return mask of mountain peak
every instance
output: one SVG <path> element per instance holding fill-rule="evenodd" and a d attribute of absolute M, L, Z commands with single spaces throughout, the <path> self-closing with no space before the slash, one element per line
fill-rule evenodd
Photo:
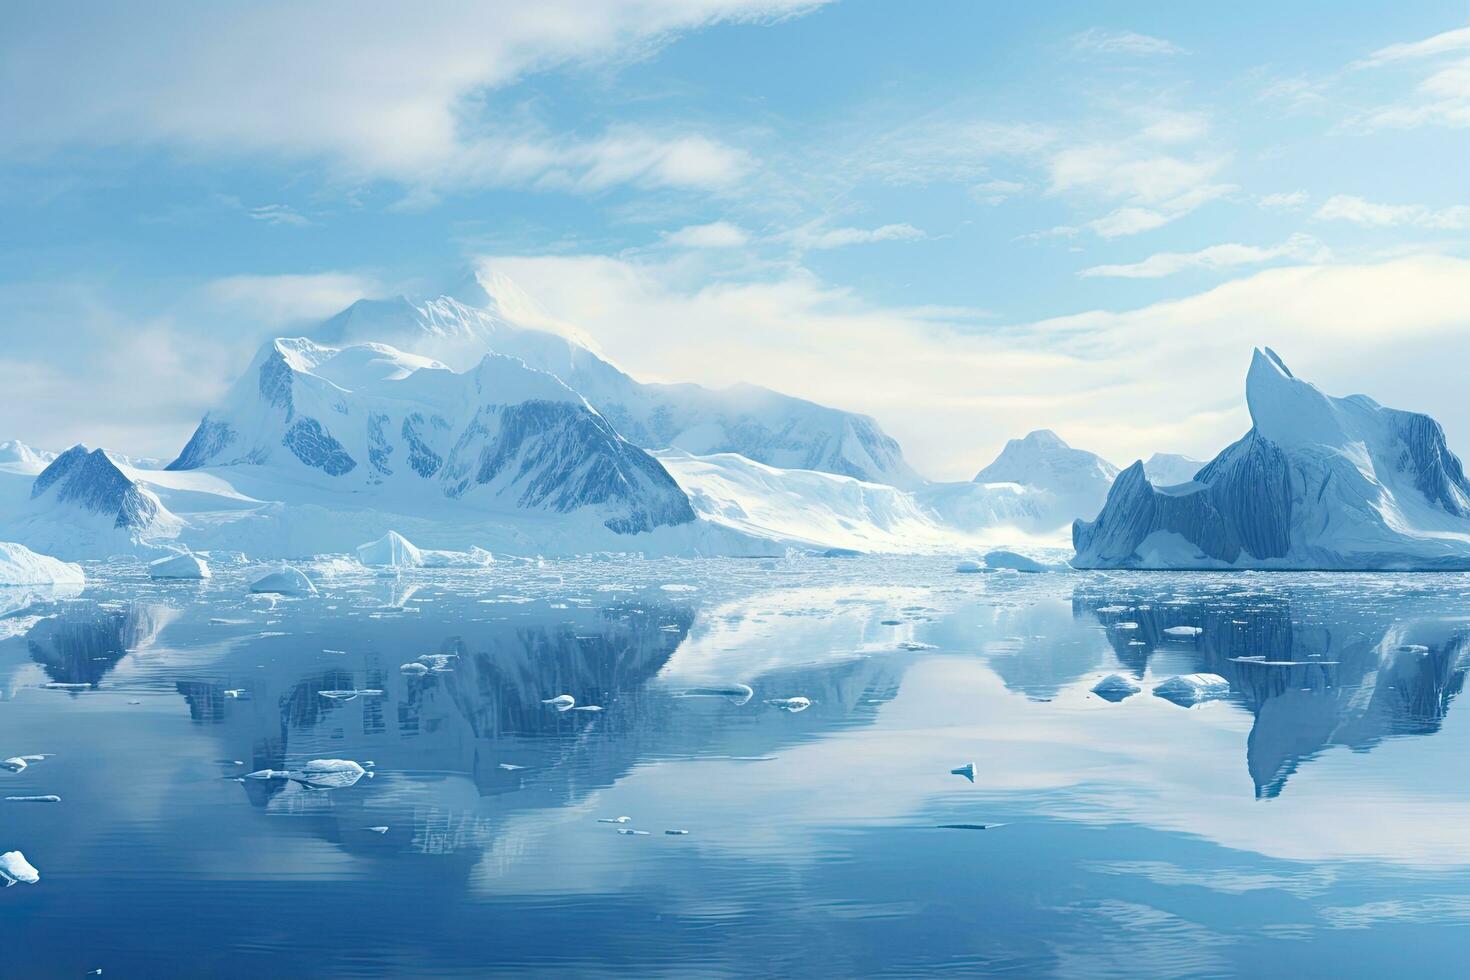
<path fill-rule="evenodd" d="M 1312 384 L 1293 375 L 1279 356 L 1269 348 L 1258 348 L 1254 350 L 1246 382 L 1246 400 L 1255 431 L 1265 438 L 1282 445 L 1318 444 L 1335 445 L 1343 441 L 1344 424 L 1334 400 Z"/>

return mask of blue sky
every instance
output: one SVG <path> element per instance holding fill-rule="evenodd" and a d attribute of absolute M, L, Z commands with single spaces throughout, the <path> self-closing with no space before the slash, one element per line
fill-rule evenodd
<path fill-rule="evenodd" d="M 502 281 L 527 319 L 580 329 L 633 374 L 655 380 L 752 381 L 876 415 L 930 476 L 968 478 L 1010 436 L 1044 425 L 1121 463 L 1159 449 L 1208 456 L 1249 426 L 1240 389 L 1252 344 L 1272 343 L 1301 376 L 1441 417 L 1455 446 L 1470 451 L 1470 410 L 1459 379 L 1470 342 L 1470 4 L 1233 4 L 788 3 L 783 0 L 551 0 L 536 4 L 433 4 L 430 13 L 377 4 L 127 5 L 24 5 L 11 12 L 0 50 L 0 224 L 0 366 L 15 382 L 0 409 L 0 434 L 56 448 L 80 440 L 138 453 L 171 454 L 265 336 L 296 332 L 361 295 L 427 292 L 473 263 Z"/>

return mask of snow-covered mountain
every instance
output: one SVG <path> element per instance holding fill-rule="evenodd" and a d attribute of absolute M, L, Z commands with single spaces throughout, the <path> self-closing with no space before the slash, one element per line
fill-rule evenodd
<path fill-rule="evenodd" d="M 29 500 L 19 508 L 4 533 L 9 536 L 47 553 L 70 557 L 128 550 L 177 535 L 180 523 L 152 491 L 124 474 L 103 449 L 90 450 L 79 444 L 60 454 L 36 476 L 30 488 Z"/>
<path fill-rule="evenodd" d="M 1366 396 L 1332 397 L 1293 375 L 1273 351 L 1257 349 L 1248 372 L 1246 397 L 1254 427 L 1197 473 L 1193 482 L 1163 489 L 1152 486 L 1140 461 L 1119 475 L 1097 520 L 1073 525 L 1076 567 L 1389 569 L 1470 569 L 1470 487 L 1458 458 L 1449 451 L 1441 425 L 1426 415 L 1382 407 Z"/>
<path fill-rule="evenodd" d="M 1064 527 L 1077 518 L 1089 519 L 1097 514 L 1118 471 L 1117 467 L 1093 453 L 1072 447 L 1051 430 L 1036 430 L 1019 439 L 1011 439 L 994 461 L 979 472 L 973 482 L 979 484 L 1016 484 L 1036 492 L 1035 509 L 1050 516 L 1056 527 Z"/>
<path fill-rule="evenodd" d="M 0 441 L 0 465 L 25 466 L 33 467 L 39 470 L 56 458 L 56 454 L 34 448 L 18 440 Z"/>
<path fill-rule="evenodd" d="M 922 482 L 905 460 L 899 445 L 868 416 L 830 408 L 753 385 L 738 385 L 716 390 L 693 384 L 640 383 L 598 354 L 585 338 L 517 325 L 494 295 L 514 287 L 501 281 L 488 291 L 480 277 L 470 272 L 443 296 L 417 302 L 404 298 L 359 301 L 323 323 L 313 338 L 328 345 L 381 341 L 423 353 L 462 370 L 474 364 L 487 352 L 513 356 L 556 376 L 584 397 L 624 437 L 646 449 L 676 448 L 698 455 L 737 453 L 755 461 L 782 468 L 815 470 L 908 488 Z"/>
<path fill-rule="evenodd" d="M 1179 454 L 1165 453 L 1155 453 L 1143 462 L 1145 474 L 1151 483 L 1158 487 L 1172 486 L 1191 481 L 1197 473 L 1207 462 Z"/>
<path fill-rule="evenodd" d="M 487 354 L 471 369 L 458 374 L 437 361 L 376 343 L 331 348 L 300 338 L 266 343 L 221 406 L 208 412 L 168 471 L 255 466 L 277 479 L 331 492 L 369 494 L 386 501 L 439 501 L 442 510 L 461 502 L 486 510 L 593 511 L 607 529 L 626 535 L 695 520 L 687 498 L 657 460 L 625 439 L 564 382 L 513 357 Z"/>

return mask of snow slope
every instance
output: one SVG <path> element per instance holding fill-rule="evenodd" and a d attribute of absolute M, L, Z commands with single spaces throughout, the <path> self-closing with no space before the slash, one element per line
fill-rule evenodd
<path fill-rule="evenodd" d="M 692 384 L 659 384 L 638 382 L 597 353 L 585 338 L 516 325 L 477 275 L 467 274 L 450 293 L 418 303 L 402 297 L 390 300 L 361 300 L 327 321 L 314 334 L 320 342 L 336 345 L 367 341 L 387 342 L 427 353 L 458 368 L 469 367 L 488 351 L 520 358 L 529 365 L 555 375 L 580 394 L 626 438 L 645 449 L 677 448 L 698 455 L 733 453 L 776 467 L 824 471 L 906 488 L 922 482 L 904 459 L 899 445 L 868 416 L 833 409 L 750 384 L 715 390 Z M 508 283 L 496 283 L 496 291 L 513 288 Z"/>
<path fill-rule="evenodd" d="M 1072 447 L 1050 430 L 1036 430 L 1019 439 L 1010 440 L 996 459 L 977 474 L 973 482 L 980 484 L 1015 483 L 1034 492 L 1033 504 L 1039 521 L 1043 520 L 1050 528 L 1066 528 L 1076 518 L 1090 519 L 1097 514 L 1118 471 L 1115 466 L 1093 453 Z"/>
<path fill-rule="evenodd" d="M 85 584 L 85 577 L 80 566 L 63 562 L 43 554 L 39 554 L 20 544 L 9 542 L 0 542 L 0 586 L 73 585 Z"/>
<path fill-rule="evenodd" d="M 1395 569 L 1470 569 L 1470 486 L 1438 423 L 1428 416 L 1383 407 L 1365 396 L 1332 397 L 1293 375 L 1273 351 L 1257 349 L 1254 354 L 1245 386 L 1253 429 L 1200 470 L 1192 483 L 1158 489 L 1150 484 L 1140 461 L 1119 476 L 1095 522 L 1078 521 L 1073 528 L 1077 567 Z"/>
<path fill-rule="evenodd" d="M 1156 453 L 1143 462 L 1145 475 L 1153 485 L 1160 487 L 1174 486 L 1192 481 L 1196 473 L 1206 465 L 1206 461 L 1194 459 L 1180 454 Z"/>

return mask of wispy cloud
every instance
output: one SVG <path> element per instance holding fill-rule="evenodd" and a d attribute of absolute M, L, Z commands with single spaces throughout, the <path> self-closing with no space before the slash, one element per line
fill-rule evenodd
<path fill-rule="evenodd" d="M 311 224 L 310 220 L 288 205 L 280 204 L 271 204 L 251 208 L 248 214 L 251 219 L 273 225 L 286 225 L 298 227 L 303 227 Z"/>
<path fill-rule="evenodd" d="M 467 185 L 508 185 L 590 193 L 621 183 L 678 188 L 724 187 L 748 166 L 745 153 L 703 133 L 621 125 L 591 136 L 539 131 L 519 108 L 508 116 L 493 96 L 529 75 L 565 64 L 604 60 L 644 49 L 676 33 L 727 21 L 772 20 L 813 9 L 821 0 L 609 0 L 599 4 L 554 0 L 528 4 L 493 2 L 439 8 L 432 17 L 404 7 L 359 16 L 336 5 L 270 1 L 240 5 L 191 5 L 149 8 L 105 1 L 89 8 L 89 31 L 77 32 L 72 18 L 60 9 L 41 8 L 0 32 L 0 51 L 10 83 L 0 88 L 0 126 L 9 152 L 34 154 L 58 148 L 140 144 L 173 148 L 192 154 L 319 161 L 344 180 L 386 180 L 441 190 Z"/>
<path fill-rule="evenodd" d="M 912 241 L 927 237 L 921 229 L 906 223 L 892 223 L 873 228 L 846 227 L 824 228 L 818 225 L 805 226 L 794 230 L 782 237 L 802 250 L 824 250 L 853 245 L 892 241 Z"/>
<path fill-rule="evenodd" d="M 675 231 L 666 233 L 661 237 L 669 244 L 686 248 L 734 248 L 744 246 L 750 242 L 750 235 L 743 229 L 727 221 L 717 221 L 706 224 L 686 226 Z"/>
<path fill-rule="evenodd" d="M 1353 195 L 1335 195 L 1327 200 L 1315 213 L 1314 217 L 1320 220 L 1343 220 L 1367 227 L 1382 228 L 1404 226 L 1444 230 L 1459 230 L 1470 229 L 1470 206 L 1460 205 L 1442 209 L 1435 209 L 1419 204 L 1387 204 L 1369 201 Z"/>
<path fill-rule="evenodd" d="M 1108 55 L 1162 56 L 1182 54 L 1185 50 L 1165 39 L 1126 30 L 1112 31 L 1100 28 L 1093 28 L 1074 36 L 1073 47 L 1080 51 Z"/>
<path fill-rule="evenodd" d="M 1458 51 L 1470 50 L 1470 26 L 1443 32 L 1418 41 L 1397 43 L 1378 49 L 1353 65 L 1360 68 L 1373 67 L 1408 60 L 1415 60 Z"/>
<path fill-rule="evenodd" d="M 1329 258 L 1328 250 L 1314 237 L 1298 234 L 1279 244 L 1268 246 L 1253 246 L 1235 243 L 1219 244 L 1191 252 L 1170 252 L 1156 253 L 1137 263 L 1092 266 L 1079 272 L 1080 276 L 1142 279 L 1160 278 L 1191 270 L 1213 270 L 1261 264 L 1281 259 L 1316 262 Z"/>
<path fill-rule="evenodd" d="M 1417 84 L 1412 94 L 1395 102 L 1370 110 L 1362 120 L 1370 128 L 1410 129 L 1431 125 L 1454 127 L 1470 127 L 1470 58 L 1464 55 L 1470 51 L 1470 26 L 1444 32 L 1419 41 L 1399 43 L 1377 50 L 1351 67 L 1371 69 L 1404 64 L 1417 65 L 1427 61 L 1435 66 Z M 1445 64 L 1446 55 L 1457 56 Z"/>

